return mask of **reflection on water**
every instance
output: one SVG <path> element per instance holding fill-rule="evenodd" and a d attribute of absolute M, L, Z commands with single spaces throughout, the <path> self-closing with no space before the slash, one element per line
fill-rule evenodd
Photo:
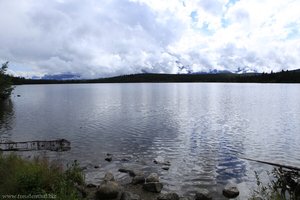
<path fill-rule="evenodd" d="M 126 175 L 116 172 L 120 166 L 128 166 L 151 172 L 157 172 L 161 177 L 165 191 L 176 191 L 180 194 L 189 194 L 201 187 L 208 188 L 214 192 L 215 199 L 222 198 L 220 188 L 228 182 L 238 183 L 241 190 L 241 200 L 247 196 L 247 189 L 252 183 L 254 177 L 253 170 L 266 169 L 264 165 L 241 160 L 239 156 L 269 160 L 294 165 L 300 165 L 300 139 L 300 85 L 278 84 L 243 84 L 168 83 L 164 84 L 105 84 L 18 86 L 15 91 L 22 98 L 13 98 L 14 105 L 15 119 L 11 126 L 0 131 L 10 134 L 13 141 L 42 140 L 49 140 L 63 138 L 71 141 L 72 150 L 58 155 L 47 152 L 47 156 L 61 159 L 66 161 L 79 160 L 82 165 L 87 166 L 87 181 L 99 183 L 104 173 L 109 170 L 113 172 L 119 180 L 126 181 Z M 160 165 L 153 164 L 153 159 L 161 157 L 172 162 L 169 171 L 162 170 Z M 115 155 L 113 163 L 104 162 L 105 153 L 111 153 Z M 132 158 L 129 162 L 122 161 L 122 156 Z M 100 165 L 100 168 L 94 169 L 93 165 Z"/>
<path fill-rule="evenodd" d="M 12 129 L 13 123 L 14 114 L 13 105 L 12 101 L 9 98 L 8 100 L 2 101 L 0 101 L 0 140 L 1 142 L 5 142 L 10 140 L 11 133 L 10 130 Z"/>

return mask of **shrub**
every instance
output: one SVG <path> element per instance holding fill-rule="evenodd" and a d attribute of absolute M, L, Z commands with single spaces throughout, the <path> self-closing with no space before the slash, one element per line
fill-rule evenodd
<path fill-rule="evenodd" d="M 250 200 L 256 200 L 260 199 L 267 200 L 300 200 L 300 184 L 299 180 L 300 176 L 299 172 L 294 170 L 285 170 L 281 168 L 274 168 L 271 173 L 267 172 L 268 178 L 269 176 L 269 181 L 268 183 L 264 183 L 261 181 L 259 176 L 257 172 L 255 172 L 256 182 L 257 187 L 252 193 Z"/>

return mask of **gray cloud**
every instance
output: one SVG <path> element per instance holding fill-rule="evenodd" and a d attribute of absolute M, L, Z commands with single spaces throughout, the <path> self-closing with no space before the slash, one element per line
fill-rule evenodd
<path fill-rule="evenodd" d="M 136 0 L 129 0 L 119 1 L 115 0 L 103 1 L 90 0 L 86 1 L 74 0 L 39 1 L 33 0 L 23 1 L 11 0 L 7 1 L 1 0 L 0 5 L 3 9 L 0 13 L 0 61 L 11 60 L 11 70 L 16 74 L 26 75 L 41 74 L 53 74 L 70 72 L 79 74 L 84 78 L 92 78 L 142 72 L 169 73 L 177 73 L 178 61 L 196 71 L 207 70 L 214 68 L 234 70 L 238 67 L 247 66 L 259 71 L 274 69 L 282 67 L 293 68 L 300 62 L 297 56 L 300 52 L 299 48 L 294 48 L 290 51 L 292 44 L 298 44 L 300 39 L 293 35 L 293 42 L 282 41 L 270 35 L 273 24 L 269 23 L 265 29 L 263 24 L 259 24 L 249 6 L 242 0 L 228 8 L 224 7 L 226 1 L 213 1 L 202 0 L 183 6 L 182 1 L 173 1 L 168 4 L 158 1 Z M 214 27 L 214 33 L 207 35 L 203 35 L 204 30 L 193 29 L 190 13 L 195 10 L 199 12 L 199 21 L 207 23 L 208 27 Z M 287 27 L 286 24 L 293 24 L 293 21 L 280 22 L 287 32 L 296 27 Z M 210 25 L 221 23 L 225 19 L 230 22 L 226 28 Z M 266 42 L 263 51 L 261 51 L 261 41 Z M 280 19 L 275 17 L 272 23 L 276 23 Z M 288 54 L 281 53 L 286 51 L 291 52 Z M 292 18 L 295 22 L 299 17 Z M 258 31 L 261 31 L 261 35 L 257 35 Z"/>

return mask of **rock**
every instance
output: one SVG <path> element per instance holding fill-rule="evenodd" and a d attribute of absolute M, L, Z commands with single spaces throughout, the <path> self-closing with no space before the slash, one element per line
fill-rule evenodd
<path fill-rule="evenodd" d="M 160 193 L 163 187 L 163 184 L 158 182 L 151 182 L 147 183 L 144 183 L 143 185 L 143 189 L 147 191 L 156 193 Z"/>
<path fill-rule="evenodd" d="M 132 177 L 134 177 L 138 175 L 143 175 L 143 172 L 138 171 L 125 168 L 121 168 L 117 171 L 124 173 L 130 173 L 128 174 Z"/>
<path fill-rule="evenodd" d="M 159 182 L 159 177 L 156 173 L 152 173 L 146 178 L 146 182 Z"/>
<path fill-rule="evenodd" d="M 96 169 L 101 167 L 99 165 L 95 165 L 94 168 Z"/>
<path fill-rule="evenodd" d="M 109 181 L 114 181 L 115 179 L 114 180 L 114 176 L 111 172 L 107 172 L 104 177 L 104 181 L 108 182 Z"/>
<path fill-rule="evenodd" d="M 166 161 L 160 156 L 157 157 L 157 158 L 152 161 L 156 164 L 160 164 L 170 166 L 171 165 L 170 161 Z"/>
<path fill-rule="evenodd" d="M 180 197 L 179 200 L 193 200 L 189 197 Z"/>
<path fill-rule="evenodd" d="M 131 177 L 139 176 L 143 176 L 145 174 L 143 172 L 134 170 L 131 170 L 128 172 Z"/>
<path fill-rule="evenodd" d="M 168 193 L 159 195 L 157 198 L 157 200 L 179 200 L 179 197 L 177 193 L 175 193 L 171 192 L 173 193 Z"/>
<path fill-rule="evenodd" d="M 164 158 L 161 156 L 157 156 L 154 160 L 153 162 L 155 163 L 159 163 L 164 162 Z"/>
<path fill-rule="evenodd" d="M 295 194 L 298 198 L 298 195 L 300 198 L 300 184 L 298 183 L 295 189 Z"/>
<path fill-rule="evenodd" d="M 123 192 L 120 200 L 140 200 L 141 199 L 139 195 L 128 192 Z"/>
<path fill-rule="evenodd" d="M 171 165 L 170 161 L 167 161 L 161 164 L 165 165 L 170 166 L 171 166 Z"/>
<path fill-rule="evenodd" d="M 98 187 L 94 184 L 90 183 L 85 186 L 88 188 L 94 188 Z"/>
<path fill-rule="evenodd" d="M 239 195 L 239 191 L 236 185 L 232 184 L 227 184 L 223 190 L 223 195 L 228 198 L 235 198 Z"/>
<path fill-rule="evenodd" d="M 210 193 L 207 189 L 201 189 L 196 192 L 194 200 L 212 200 L 212 197 Z"/>
<path fill-rule="evenodd" d="M 256 200 L 266 200 L 261 197 L 255 196 L 256 197 L 251 197 L 251 199 Z"/>
<path fill-rule="evenodd" d="M 163 166 L 162 169 L 165 170 L 169 170 L 169 166 Z"/>
<path fill-rule="evenodd" d="M 116 198 L 119 194 L 120 189 L 118 183 L 114 181 L 107 181 L 109 182 L 105 182 L 100 185 L 96 192 L 96 199 L 101 200 L 108 199 L 112 199 Z"/>
<path fill-rule="evenodd" d="M 126 168 L 120 168 L 118 171 L 122 173 L 128 173 L 130 170 Z"/>
<path fill-rule="evenodd" d="M 138 175 L 138 176 L 133 177 L 132 182 L 132 184 L 136 185 L 139 184 L 144 184 L 145 182 L 145 177 L 143 176 Z"/>
<path fill-rule="evenodd" d="M 107 154 L 105 158 L 106 161 L 111 162 L 112 160 L 112 154 Z"/>

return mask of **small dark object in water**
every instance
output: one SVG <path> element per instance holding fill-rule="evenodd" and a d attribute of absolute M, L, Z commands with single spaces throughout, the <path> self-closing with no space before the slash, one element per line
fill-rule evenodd
<path fill-rule="evenodd" d="M 112 160 L 112 154 L 107 153 L 106 156 L 105 160 L 109 162 L 113 161 Z"/>
<path fill-rule="evenodd" d="M 21 97 L 21 95 L 17 95 L 17 97 Z"/>

